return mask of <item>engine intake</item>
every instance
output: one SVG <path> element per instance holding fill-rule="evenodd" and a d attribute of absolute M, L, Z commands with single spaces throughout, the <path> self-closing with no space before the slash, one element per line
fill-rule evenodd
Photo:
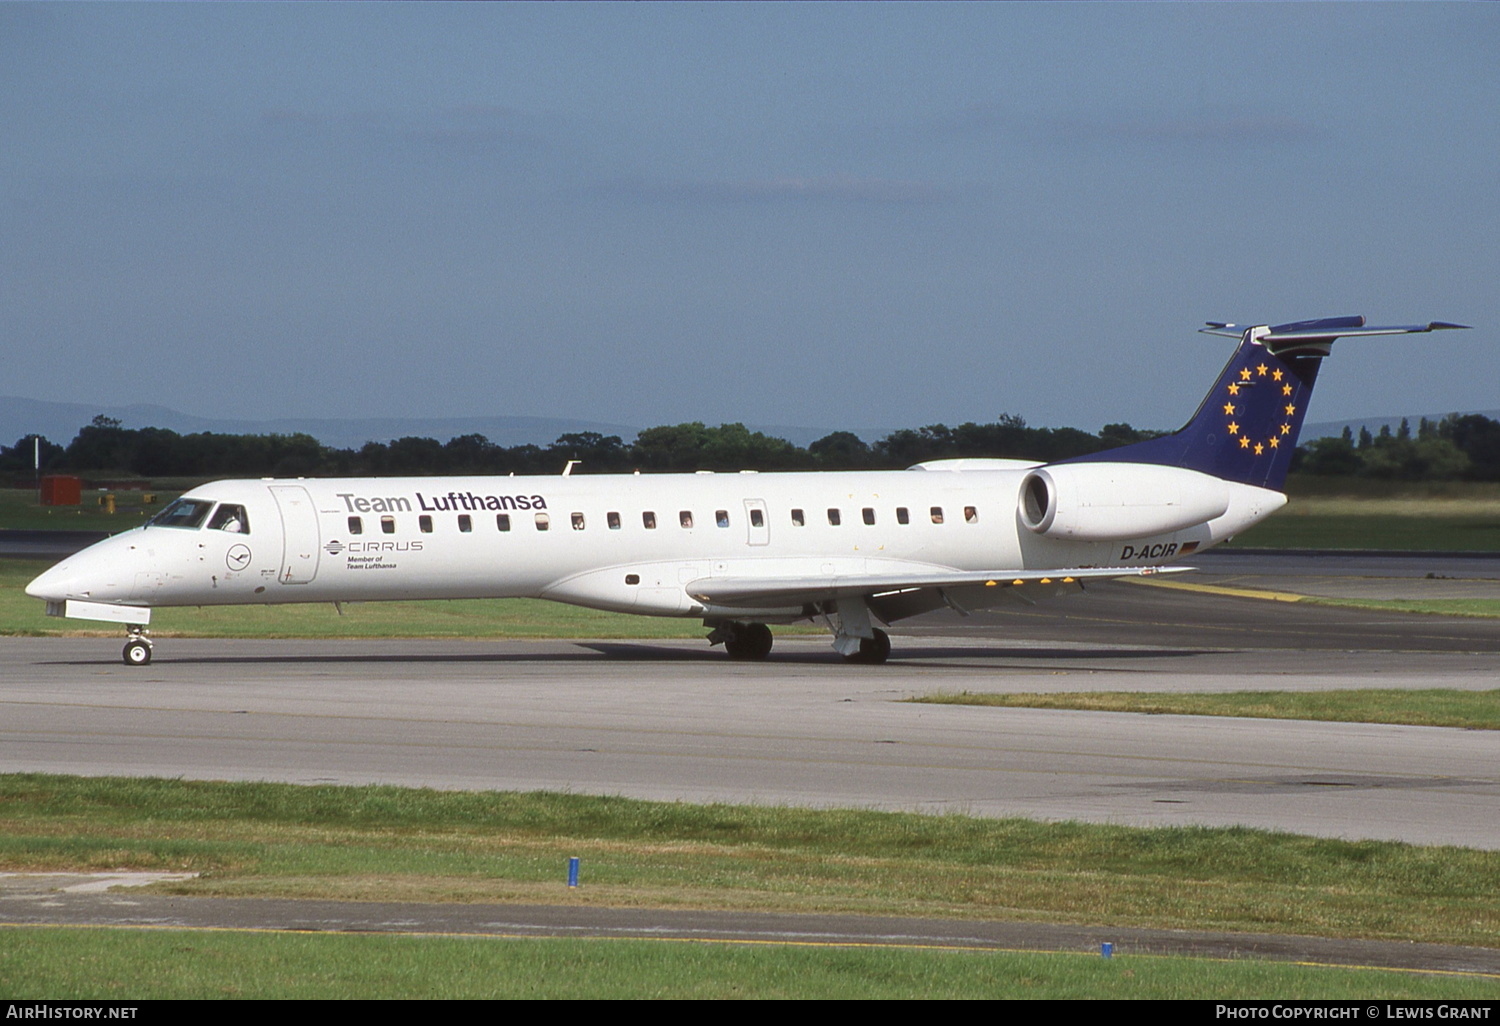
<path fill-rule="evenodd" d="M 1230 491 L 1223 480 L 1198 472 L 1175 467 L 1124 463 L 1084 463 L 1055 465 L 1030 471 L 1021 483 L 1017 509 L 1022 522 L 1030 531 L 1047 537 L 1085 541 L 1111 541 L 1167 534 L 1216 519 L 1229 509 Z"/>

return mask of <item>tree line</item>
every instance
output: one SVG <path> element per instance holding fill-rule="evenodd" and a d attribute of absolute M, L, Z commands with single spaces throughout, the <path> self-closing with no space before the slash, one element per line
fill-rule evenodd
<path fill-rule="evenodd" d="M 406 437 L 345 449 L 326 446 L 307 434 L 240 435 L 207 432 L 184 434 L 161 428 L 125 428 L 115 419 L 99 415 L 66 446 L 40 439 L 42 472 L 149 477 L 262 476 L 342 476 L 554 474 L 570 460 L 581 461 L 578 473 L 832 469 L 894 469 L 931 459 L 983 456 L 1050 460 L 1080 455 L 1156 435 L 1124 424 L 1108 425 L 1097 435 L 1070 428 L 1031 428 L 1019 417 L 1006 415 L 989 424 L 936 425 L 896 431 L 871 444 L 848 431 L 836 431 L 803 447 L 735 423 L 710 426 L 697 422 L 647 428 L 629 443 L 620 436 L 586 432 L 564 434 L 548 445 L 501 446 L 476 433 L 441 441 L 425 437 Z M 0 447 L 0 472 L 12 477 L 32 473 L 35 436 L 27 435 L 10 447 Z"/>
<path fill-rule="evenodd" d="M 1324 476 L 1354 476 L 1387 480 L 1455 480 L 1500 481 L 1500 422 L 1478 414 L 1450 415 L 1436 422 L 1422 417 L 1414 434 L 1407 419 L 1403 419 L 1394 433 L 1387 424 L 1376 433 L 1362 427 L 1357 436 L 1346 425 L 1340 437 L 1314 439 L 1300 448 L 1292 469 Z"/>
<path fill-rule="evenodd" d="M 161 428 L 124 429 L 117 419 L 97 416 L 66 447 L 40 438 L 42 472 L 145 477 L 243 477 L 555 474 L 570 460 L 582 461 L 578 473 L 686 471 L 899 469 L 928 459 L 996 457 L 1052 461 L 1096 452 L 1163 434 L 1120 424 L 1106 425 L 1097 435 L 1074 428 L 1032 428 L 1019 416 L 1002 415 L 993 423 L 899 429 L 870 444 L 848 431 L 836 431 L 803 447 L 733 423 L 713 427 L 697 422 L 646 428 L 632 441 L 592 432 L 567 433 L 548 445 L 501 446 L 476 433 L 443 441 L 422 437 L 405 437 L 351 449 L 329 448 L 307 434 L 236 435 L 207 432 L 184 434 Z M 1320 475 L 1348 475 L 1407 480 L 1442 479 L 1500 480 L 1500 422 L 1478 415 L 1454 416 L 1435 423 L 1422 419 L 1414 435 L 1404 420 L 1398 430 L 1315 440 L 1299 449 L 1292 469 Z M 36 436 L 29 435 L 0 450 L 0 472 L 11 478 L 31 476 Z"/>

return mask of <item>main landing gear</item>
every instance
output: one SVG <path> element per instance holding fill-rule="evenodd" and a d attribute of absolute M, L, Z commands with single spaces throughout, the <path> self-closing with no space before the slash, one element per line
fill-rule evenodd
<path fill-rule="evenodd" d="M 891 652 L 891 644 L 888 634 L 879 628 L 872 628 L 873 638 L 860 638 L 857 651 L 843 655 L 846 661 L 854 664 L 879 665 L 886 662 Z"/>
<path fill-rule="evenodd" d="M 129 666 L 144 666 L 150 664 L 152 657 L 152 643 L 143 627 L 131 625 L 128 629 L 128 640 L 124 647 L 122 655 L 124 663 Z"/>
<path fill-rule="evenodd" d="M 834 649 L 850 664 L 879 665 L 886 662 L 891 652 L 891 642 L 886 632 L 873 626 L 871 609 L 863 599 L 841 599 L 835 608 L 823 611 L 825 620 L 834 632 Z"/>
<path fill-rule="evenodd" d="M 731 622 L 718 623 L 707 638 L 711 645 L 723 643 L 730 658 L 735 660 L 758 661 L 766 659 L 773 647 L 773 634 L 764 623 Z"/>

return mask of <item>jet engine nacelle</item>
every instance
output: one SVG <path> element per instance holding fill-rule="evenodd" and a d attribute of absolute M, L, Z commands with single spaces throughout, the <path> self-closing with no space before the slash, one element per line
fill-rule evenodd
<path fill-rule="evenodd" d="M 1084 541 L 1111 541 L 1167 534 L 1204 523 L 1223 515 L 1230 505 L 1230 490 L 1224 481 L 1210 475 L 1175 467 L 1139 464 L 1103 462 L 1055 465 L 1030 471 L 1022 481 L 1019 498 L 1019 515 L 1024 525 L 1035 533 L 1054 538 Z"/>

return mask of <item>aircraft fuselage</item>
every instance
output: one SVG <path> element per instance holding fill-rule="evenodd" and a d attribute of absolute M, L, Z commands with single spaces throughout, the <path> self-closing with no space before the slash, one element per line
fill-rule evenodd
<path fill-rule="evenodd" d="M 1168 563 L 1223 540 L 1282 505 L 1281 494 L 1246 485 L 1232 485 L 1235 501 L 1224 515 L 1179 531 L 1103 541 L 1060 540 L 1028 531 L 1018 515 L 1019 492 L 1030 464 L 1007 469 L 828 473 L 594 475 L 530 477 L 318 479 L 217 481 L 186 493 L 209 506 L 192 526 L 149 525 L 117 535 L 63 562 L 36 580 L 28 591 L 54 602 L 70 599 L 145 607 L 407 599 L 533 597 L 622 612 L 699 617 L 746 616 L 750 608 L 719 609 L 695 599 L 686 585 L 709 578 L 836 578 L 888 574 L 1070 567 L 1144 567 Z M 211 527 L 210 511 L 242 506 L 247 522 L 232 530 Z M 805 603 L 754 607 L 761 619 L 802 619 Z"/>
<path fill-rule="evenodd" d="M 1000 459 L 939 460 L 894 472 L 843 472 L 219 481 L 190 491 L 146 525 L 92 546 L 39 576 L 26 588 L 55 614 L 126 624 L 125 662 L 144 666 L 152 657 L 144 629 L 155 606 L 533 597 L 607 610 L 700 618 L 734 658 L 760 659 L 772 650 L 768 624 L 822 618 L 834 633 L 834 649 L 854 662 L 884 662 L 890 640 L 877 626 L 945 606 L 963 612 L 1017 598 L 1028 601 L 1096 579 L 1156 573 L 1255 524 L 1286 503 L 1281 492 L 1322 361 L 1337 337 L 1411 334 L 1462 328 L 1447 322 L 1377 328 L 1355 315 L 1243 328 L 1212 321 L 1207 333 L 1239 338 L 1238 346 L 1188 423 L 1176 432 L 1049 464 Z"/>

